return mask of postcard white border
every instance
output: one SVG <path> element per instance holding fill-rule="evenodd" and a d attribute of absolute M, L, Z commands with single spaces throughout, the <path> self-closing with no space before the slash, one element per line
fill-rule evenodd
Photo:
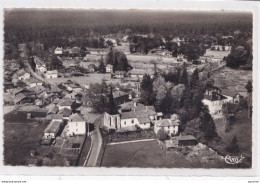
<path fill-rule="evenodd" d="M 187 169 L 173 168 L 169 169 L 163 168 L 95 168 L 70 167 L 68 168 L 62 167 L 33 167 L 11 166 L 3 166 L 3 155 L 0 155 L 0 174 L 9 175 L 54 175 L 58 176 L 67 175 L 89 175 L 91 176 L 96 175 L 100 176 L 113 175 L 131 175 L 142 176 L 146 175 L 153 176 L 159 175 L 160 176 L 256 176 L 259 171 L 260 173 L 259 164 L 259 158 L 257 158 L 257 154 L 259 154 L 259 146 L 255 146 L 259 140 L 259 126 L 257 123 L 257 119 L 259 119 L 259 114 L 257 110 L 260 102 L 257 94 L 259 91 L 259 86 L 256 84 L 259 83 L 259 77 L 258 73 L 259 69 L 259 65 L 257 61 L 259 60 L 258 52 L 259 38 L 258 34 L 259 32 L 259 3 L 255 2 L 245 2 L 229 1 L 225 2 L 221 1 L 181 1 L 159 0 L 133 0 L 129 1 L 111 0 L 108 1 L 104 0 L 86 1 L 82 0 L 38 0 L 34 1 L 30 0 L 4 0 L 1 5 L 0 25 L 1 27 L 0 31 L 1 37 L 0 44 L 1 48 L 0 55 L 3 61 L 3 8 L 84 8 L 84 9 L 91 8 L 102 9 L 100 8 L 115 9 L 128 9 L 132 8 L 143 9 L 149 9 L 196 10 L 237 10 L 243 11 L 245 10 L 253 12 L 253 20 L 254 24 L 253 31 L 253 46 L 254 44 L 253 53 L 254 58 L 253 73 L 254 86 L 253 103 L 253 152 L 252 169 Z M 0 152 L 3 152 L 3 132 L 3 117 L 0 124 Z M 0 84 L 0 91 L 3 92 L 3 86 Z M 0 75 L 3 79 L 3 70 L 1 70 Z M 3 69 L 3 62 L 0 62 L 1 69 Z M 4 100 L 0 100 L 2 106 Z M 3 110 L 1 110 L 1 116 L 3 116 Z"/>

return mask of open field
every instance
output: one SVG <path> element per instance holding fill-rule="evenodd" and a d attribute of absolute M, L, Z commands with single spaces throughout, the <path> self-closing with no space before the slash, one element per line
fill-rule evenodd
<path fill-rule="evenodd" d="M 41 139 L 42 138 L 44 129 L 47 127 L 48 123 L 41 123 L 41 124 L 36 122 L 28 123 L 19 123 L 21 124 L 15 123 L 11 123 L 5 122 L 4 125 L 4 158 L 5 162 L 3 163 L 10 165 L 25 165 L 26 161 L 30 156 L 30 150 L 33 150 L 37 148 Z"/>
<path fill-rule="evenodd" d="M 232 140 L 232 138 L 236 135 L 238 141 L 238 145 L 240 149 L 240 153 L 244 155 L 244 156 L 251 157 L 252 155 L 252 118 L 248 118 L 247 115 L 247 110 L 245 109 L 241 110 L 236 113 L 236 118 L 235 122 L 231 125 L 231 130 L 225 133 L 225 123 L 223 119 L 223 118 L 214 119 L 218 134 L 222 139 L 224 143 L 222 148 L 224 148 L 228 145 L 229 145 Z"/>
<path fill-rule="evenodd" d="M 215 168 L 224 167 L 228 166 L 224 162 L 219 155 L 200 144 L 193 147 L 187 148 L 187 154 L 183 155 L 181 151 L 175 149 L 170 151 L 164 150 L 161 149 L 157 141 L 136 142 L 124 144 L 110 145 L 106 147 L 103 159 L 101 166 L 110 167 L 143 167 L 141 168 L 149 167 L 153 168 L 158 167 L 173 168 L 171 167 L 180 168 L 194 168 L 198 167 L 203 168 L 210 167 Z"/>
<path fill-rule="evenodd" d="M 226 67 L 222 69 L 221 69 L 213 74 L 212 78 L 214 78 L 215 84 L 215 86 L 217 86 L 221 89 L 227 90 L 231 92 L 243 91 L 247 90 L 244 88 L 247 82 L 247 81 L 252 79 L 252 71 L 247 70 L 243 70 L 231 69 Z"/>
<path fill-rule="evenodd" d="M 13 111 L 4 115 L 4 119 L 5 123 L 28 123 L 35 122 L 35 119 L 31 118 L 33 119 L 27 119 L 27 111 Z M 30 112 L 32 117 L 36 116 L 39 117 L 45 117 L 46 115 L 46 111 L 42 111 L 44 110 L 40 111 L 34 111 Z"/>

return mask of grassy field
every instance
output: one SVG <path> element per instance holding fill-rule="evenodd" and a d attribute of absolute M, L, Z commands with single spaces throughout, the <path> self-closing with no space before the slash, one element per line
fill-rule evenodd
<path fill-rule="evenodd" d="M 222 139 L 224 143 L 222 148 L 224 148 L 228 145 L 229 145 L 232 139 L 236 134 L 241 154 L 245 155 L 246 156 L 251 157 L 252 151 L 252 118 L 248 118 L 247 115 L 247 110 L 243 109 L 236 114 L 236 118 L 235 122 L 231 125 L 231 130 L 225 133 L 225 123 L 223 119 L 221 118 L 216 119 L 215 122 L 218 134 Z"/>
<path fill-rule="evenodd" d="M 40 124 L 36 122 L 26 123 L 11 123 L 5 122 L 4 125 L 4 163 L 10 165 L 25 165 L 26 161 L 30 156 L 30 150 L 32 150 L 36 149 L 39 144 L 39 142 L 42 138 L 44 129 L 46 128 L 48 124 L 46 123 L 42 123 Z"/>
<path fill-rule="evenodd" d="M 207 168 L 209 167 L 214 168 L 225 167 L 227 166 L 220 157 L 206 148 L 197 146 L 189 148 L 188 153 L 184 155 L 183 153 L 177 150 L 173 150 L 169 151 L 161 149 L 157 141 L 149 141 L 145 142 L 138 142 L 123 144 L 111 145 L 107 145 L 105 151 L 103 159 L 101 166 L 110 167 L 132 167 L 153 168 L 157 167 L 174 168 L 172 167 L 179 168 Z"/>

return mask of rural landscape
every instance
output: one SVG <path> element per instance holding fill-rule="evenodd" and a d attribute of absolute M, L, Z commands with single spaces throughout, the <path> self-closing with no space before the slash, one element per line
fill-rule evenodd
<path fill-rule="evenodd" d="M 39 167 L 43 166 L 82 167 L 130 167 L 153 168 L 252 168 L 252 99 L 253 87 L 252 72 L 253 66 L 252 13 L 240 11 L 203 11 L 149 10 L 37 9 L 4 9 L 4 91 L 3 95 L 4 105 L 4 165 L 9 166 L 26 166 Z"/>

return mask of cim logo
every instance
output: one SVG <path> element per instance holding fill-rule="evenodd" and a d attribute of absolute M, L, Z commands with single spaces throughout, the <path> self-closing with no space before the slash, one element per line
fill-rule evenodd
<path fill-rule="evenodd" d="M 224 157 L 221 158 L 224 159 L 227 164 L 238 164 L 242 162 L 242 160 L 246 157 L 241 156 L 243 155 L 239 156 L 232 156 L 228 155 Z"/>

